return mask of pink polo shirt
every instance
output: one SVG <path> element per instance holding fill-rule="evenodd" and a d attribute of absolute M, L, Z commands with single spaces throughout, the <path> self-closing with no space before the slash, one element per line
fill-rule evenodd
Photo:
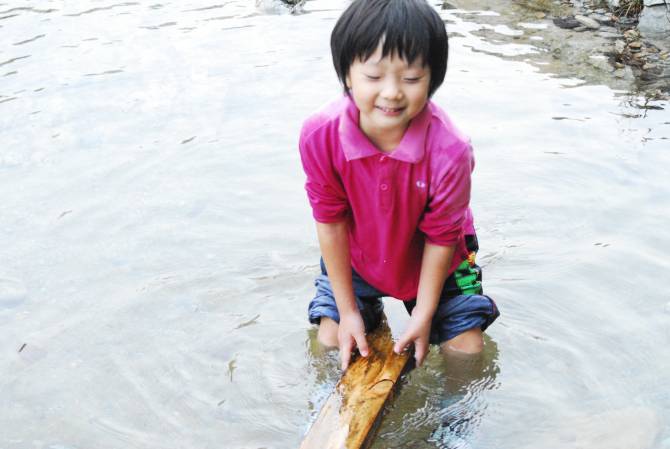
<path fill-rule="evenodd" d="M 468 256 L 463 236 L 474 233 L 472 215 L 469 208 L 471 177 L 474 161 L 469 139 L 456 129 L 445 112 L 430 101 L 412 121 L 397 148 L 391 153 L 380 152 L 359 128 L 359 110 L 347 95 L 308 118 L 303 125 L 299 144 L 302 163 L 307 178 L 305 185 L 315 220 L 322 223 L 348 221 L 351 262 L 353 267 L 369 284 L 393 297 L 405 300 L 414 299 L 417 294 L 423 248 L 426 239 L 435 245 L 456 246 L 450 273 Z"/>

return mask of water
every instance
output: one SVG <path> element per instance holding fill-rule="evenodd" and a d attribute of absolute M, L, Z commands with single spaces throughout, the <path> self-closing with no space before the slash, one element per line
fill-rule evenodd
<path fill-rule="evenodd" d="M 296 145 L 302 118 L 340 92 L 327 52 L 329 32 L 345 3 L 339 0 L 310 0 L 303 15 L 279 14 L 276 5 L 237 0 L 225 2 L 1 2 L 0 7 L 0 345 L 0 448 L 295 448 L 339 373 L 333 354 L 320 354 L 304 314 L 318 263 L 318 247 L 305 195 Z M 452 34 L 448 79 L 435 98 L 473 139 L 477 160 L 473 197 L 487 292 L 496 298 L 504 316 L 490 329 L 483 358 L 447 364 L 434 352 L 425 367 L 409 374 L 387 414 L 374 447 L 583 448 L 670 448 L 670 291 L 664 282 L 668 271 L 670 191 L 668 182 L 670 119 L 667 102 L 649 101 L 635 87 L 567 74 L 532 57 L 543 52 L 533 41 L 509 42 L 510 36 L 542 26 L 489 25 L 496 13 L 473 4 L 474 14 L 458 9 L 441 11 Z M 401 306 L 389 299 L 386 311 L 397 333 L 405 320 Z"/>

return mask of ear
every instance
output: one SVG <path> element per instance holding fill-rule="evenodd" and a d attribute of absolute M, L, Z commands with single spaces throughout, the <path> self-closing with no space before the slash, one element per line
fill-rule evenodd
<path fill-rule="evenodd" d="M 345 87 L 347 90 L 351 90 L 351 78 L 350 73 L 348 73 L 345 78 Z"/>

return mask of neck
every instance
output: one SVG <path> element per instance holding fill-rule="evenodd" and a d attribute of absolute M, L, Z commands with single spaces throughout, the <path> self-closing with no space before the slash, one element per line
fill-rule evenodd
<path fill-rule="evenodd" d="M 362 117 L 359 124 L 360 128 L 369 140 L 382 152 L 389 153 L 393 151 L 400 143 L 409 124 L 405 127 L 401 129 L 388 130 L 384 130 L 376 128 L 370 128 L 364 121 Z"/>

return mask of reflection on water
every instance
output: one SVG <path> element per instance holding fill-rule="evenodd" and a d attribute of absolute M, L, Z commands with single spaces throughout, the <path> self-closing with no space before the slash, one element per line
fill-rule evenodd
<path fill-rule="evenodd" d="M 483 352 L 477 355 L 441 354 L 437 347 L 433 347 L 430 354 L 422 368 L 411 371 L 403 380 L 396 398 L 388 410 L 377 439 L 370 448 L 438 447 L 445 448 L 468 447 L 488 407 L 487 400 L 488 392 L 499 387 L 498 376 L 500 369 L 498 359 L 498 349 L 494 340 L 485 335 L 485 346 Z"/>
<path fill-rule="evenodd" d="M 341 92 L 329 61 L 328 32 L 348 0 L 310 0 L 301 15 L 263 13 L 251 1 L 146 3 L 84 1 L 67 4 L 3 1 L 0 17 L 0 157 L 0 448 L 224 447 L 228 449 L 295 448 L 338 373 L 336 354 L 312 355 L 306 311 L 320 260 L 295 143 L 303 118 Z M 379 431 L 376 447 L 444 447 L 505 448 L 556 447 L 667 449 L 669 440 L 670 342 L 668 290 L 662 282 L 669 269 L 670 185 L 668 181 L 670 122 L 667 103 L 637 95 L 635 85 L 592 78 L 546 54 L 539 40 L 545 31 L 532 13 L 516 17 L 472 4 L 441 12 L 452 36 L 447 80 L 434 98 L 473 139 L 477 160 L 472 191 L 486 287 L 504 315 L 490 328 L 484 357 L 477 363 L 446 361 L 433 352 L 425 366 L 408 374 Z M 395 332 L 401 331 L 407 318 L 403 306 L 388 299 L 387 315 Z"/>

